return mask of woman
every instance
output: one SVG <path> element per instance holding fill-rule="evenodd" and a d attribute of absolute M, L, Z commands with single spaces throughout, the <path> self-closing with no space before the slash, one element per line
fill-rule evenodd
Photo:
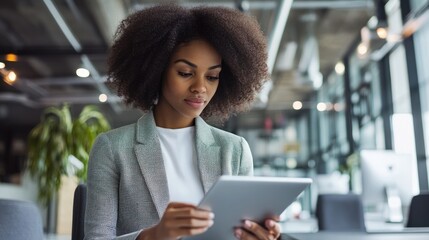
<path fill-rule="evenodd" d="M 256 21 L 247 15 L 230 9 L 207 7 L 188 9 L 175 5 L 161 5 L 136 12 L 123 21 L 118 29 L 109 59 L 109 82 L 126 102 L 146 112 L 136 123 L 113 130 L 98 137 L 91 152 L 88 174 L 88 195 L 85 222 L 85 239 L 172 239 L 199 234 L 205 231 L 214 223 L 213 213 L 199 209 L 196 205 L 220 175 L 253 175 L 252 156 L 247 142 L 242 138 L 209 125 L 199 116 L 225 119 L 228 115 L 245 109 L 253 99 L 267 77 L 265 39 Z M 234 229 L 234 235 L 239 239 L 277 239 L 280 235 L 279 223 L 268 218 L 263 226 L 246 220 L 241 227 Z"/>

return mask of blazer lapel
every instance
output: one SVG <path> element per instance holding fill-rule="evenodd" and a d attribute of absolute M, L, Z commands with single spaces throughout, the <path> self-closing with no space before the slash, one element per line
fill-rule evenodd
<path fill-rule="evenodd" d="M 217 144 L 211 132 L 210 127 L 201 117 L 197 117 L 195 121 L 196 129 L 196 146 L 198 158 L 198 166 L 204 190 L 206 193 L 216 181 L 220 177 L 222 173 L 221 159 L 220 152 L 220 148 Z"/>
<path fill-rule="evenodd" d="M 167 179 L 159 141 L 156 131 L 155 123 L 152 112 L 148 112 L 137 121 L 136 137 L 137 143 L 134 148 L 137 159 L 142 173 L 159 216 L 161 218 L 167 206 L 169 198 Z"/>

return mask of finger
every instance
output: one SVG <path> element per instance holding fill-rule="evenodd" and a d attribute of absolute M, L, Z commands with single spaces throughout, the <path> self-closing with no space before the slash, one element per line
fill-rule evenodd
<path fill-rule="evenodd" d="M 208 219 L 214 219 L 214 214 L 211 212 L 205 210 L 195 209 L 197 208 L 192 208 L 186 207 L 188 208 L 183 208 L 171 209 L 171 212 L 170 210 L 169 215 L 173 218 L 189 218 Z"/>
<path fill-rule="evenodd" d="M 277 238 L 279 237 L 281 232 L 281 228 L 280 224 L 275 221 L 271 219 L 267 219 L 265 222 L 265 225 L 268 230 L 269 231 L 271 235 L 275 236 L 275 238 Z"/>
<path fill-rule="evenodd" d="M 244 223 L 244 229 L 245 229 L 257 237 L 257 239 L 267 240 L 274 239 L 274 238 L 270 233 L 270 232 L 258 224 L 254 222 L 247 220 L 245 220 Z"/>
<path fill-rule="evenodd" d="M 234 235 L 237 239 L 244 240 L 258 240 L 255 236 L 246 231 L 241 228 L 236 228 L 234 231 Z"/>
<path fill-rule="evenodd" d="M 212 226 L 213 224 L 213 220 L 204 220 L 192 218 L 187 218 L 185 219 L 177 219 L 173 221 L 169 221 L 165 224 L 169 227 L 184 228 L 207 228 Z"/>
<path fill-rule="evenodd" d="M 176 208 L 181 208 L 185 207 L 198 208 L 194 205 L 189 203 L 181 202 L 170 202 L 167 207 L 168 209 L 169 207 Z"/>
<path fill-rule="evenodd" d="M 268 218 L 266 219 L 271 219 L 275 221 L 275 222 L 279 222 L 280 220 L 280 216 L 271 216 Z"/>
<path fill-rule="evenodd" d="M 210 210 L 197 207 L 198 206 L 189 203 L 181 202 L 170 202 L 167 207 L 167 209 L 170 208 L 176 208 L 174 209 L 181 208 L 187 208 L 189 207 L 197 210 L 202 211 L 210 212 Z"/>

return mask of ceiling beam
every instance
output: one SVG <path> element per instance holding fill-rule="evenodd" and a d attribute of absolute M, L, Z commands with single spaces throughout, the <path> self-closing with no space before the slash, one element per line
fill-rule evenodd
<path fill-rule="evenodd" d="M 77 51 L 72 47 L 50 46 L 45 46 L 43 47 L 33 47 L 11 48 L 9 49 L 5 48 L 0 48 L 0 55 L 5 55 L 11 53 L 15 54 L 21 57 L 24 56 L 62 56 L 60 57 L 67 56 L 73 56 L 85 54 L 92 55 L 107 55 L 108 49 L 105 47 L 96 46 L 92 47 L 84 47 Z"/>
<path fill-rule="evenodd" d="M 88 78 L 83 78 L 76 76 L 72 76 L 68 77 L 52 77 L 48 78 L 28 79 L 20 79 L 20 81 L 29 82 L 31 81 L 34 84 L 40 87 L 46 86 L 61 85 L 93 85 L 97 84 L 97 82 L 105 83 L 107 79 L 107 76 L 100 76 L 100 78 L 96 79 L 91 76 L 87 77 Z"/>

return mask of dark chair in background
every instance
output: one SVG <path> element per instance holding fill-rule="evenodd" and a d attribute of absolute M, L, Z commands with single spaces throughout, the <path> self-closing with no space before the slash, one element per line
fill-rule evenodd
<path fill-rule="evenodd" d="M 409 209 L 408 221 L 407 222 L 406 227 L 429 227 L 429 192 L 424 192 L 426 193 L 421 193 L 413 197 L 410 204 Z"/>
<path fill-rule="evenodd" d="M 15 239 L 38 240 L 43 240 L 45 237 L 43 231 L 43 227 L 41 214 L 38 208 L 34 203 L 30 202 L 15 200 L 0 199 L 0 239 Z"/>
<path fill-rule="evenodd" d="M 364 232 L 366 231 L 364 219 L 364 213 L 363 208 L 362 201 L 359 195 L 353 194 L 320 194 L 317 199 L 316 212 L 316 216 L 318 219 L 318 226 L 320 231 L 353 231 Z"/>
<path fill-rule="evenodd" d="M 76 189 L 74 194 L 73 207 L 72 231 L 72 240 L 83 240 L 84 236 L 84 221 L 86 205 L 87 188 L 85 184 L 79 184 Z"/>

